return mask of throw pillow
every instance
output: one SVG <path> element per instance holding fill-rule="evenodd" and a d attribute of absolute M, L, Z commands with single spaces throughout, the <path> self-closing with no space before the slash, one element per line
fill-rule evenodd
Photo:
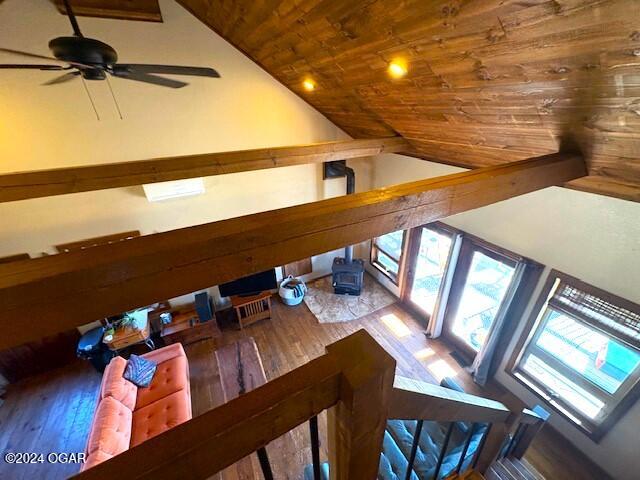
<path fill-rule="evenodd" d="M 130 381 L 139 387 L 148 387 L 150 384 L 156 371 L 157 365 L 156 363 L 139 356 L 132 354 L 129 359 L 123 376 L 126 379 Z"/>

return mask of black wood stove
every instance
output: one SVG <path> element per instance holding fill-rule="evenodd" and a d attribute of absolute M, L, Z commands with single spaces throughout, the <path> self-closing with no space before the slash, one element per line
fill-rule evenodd
<path fill-rule="evenodd" d="M 353 259 L 353 246 L 346 246 L 344 257 L 338 257 L 334 258 L 332 268 L 332 275 L 334 291 L 337 294 L 342 294 L 358 296 L 361 292 L 364 272 L 364 261 L 361 259 Z M 355 190 L 355 174 L 352 168 L 346 166 L 346 161 L 337 161 L 324 163 L 324 178 L 328 178 L 340 176 L 346 176 L 347 189 L 346 194 L 353 194 Z"/>

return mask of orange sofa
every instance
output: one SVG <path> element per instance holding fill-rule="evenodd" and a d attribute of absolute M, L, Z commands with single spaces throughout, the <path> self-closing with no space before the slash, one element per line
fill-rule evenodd
<path fill-rule="evenodd" d="M 149 387 L 140 388 L 122 377 L 128 361 L 120 356 L 113 358 L 105 370 L 99 395 L 98 403 L 94 416 L 86 448 L 86 461 L 81 470 L 85 470 L 184 422 L 192 418 L 188 362 L 182 345 L 178 343 L 146 353 L 142 357 L 157 362 L 157 370 Z"/>

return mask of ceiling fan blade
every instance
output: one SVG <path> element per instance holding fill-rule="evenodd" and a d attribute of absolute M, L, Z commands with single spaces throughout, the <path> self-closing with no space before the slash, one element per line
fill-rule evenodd
<path fill-rule="evenodd" d="M 130 71 L 153 74 L 155 73 L 164 74 L 186 75 L 195 76 L 200 76 L 214 78 L 221 78 L 218 72 L 212 68 L 206 67 L 181 66 L 169 65 L 143 64 L 117 64 L 116 67 L 125 68 Z"/>
<path fill-rule="evenodd" d="M 58 63 L 66 63 L 59 60 L 53 57 L 37 54 L 32 53 L 19 50 L 4 48 L 0 47 L 0 52 L 4 52 L 27 57 L 32 58 L 44 59 Z"/>
<path fill-rule="evenodd" d="M 48 81 L 43 83 L 42 85 L 52 85 L 57 84 L 64 83 L 73 79 L 80 75 L 80 71 L 72 71 L 74 72 L 69 72 L 60 76 L 58 76 Z"/>
<path fill-rule="evenodd" d="M 24 64 L 0 64 L 0 69 L 26 69 L 49 70 L 53 70 L 57 71 L 61 70 L 65 70 L 66 68 L 59 65 L 46 65 Z"/>
<path fill-rule="evenodd" d="M 181 88 L 188 85 L 188 83 L 157 76 L 139 72 L 133 72 L 126 70 L 121 70 L 119 69 L 111 72 L 115 77 L 126 79 L 147 83 L 173 88 Z"/>
<path fill-rule="evenodd" d="M 35 58 L 47 60 L 66 66 L 62 69 L 69 68 L 68 65 L 74 66 L 78 68 L 94 68 L 94 66 L 70 61 L 63 61 L 53 57 L 37 54 L 32 53 L 19 50 L 4 48 L 0 47 L 0 52 L 3 52 L 22 56 L 31 58 Z"/>

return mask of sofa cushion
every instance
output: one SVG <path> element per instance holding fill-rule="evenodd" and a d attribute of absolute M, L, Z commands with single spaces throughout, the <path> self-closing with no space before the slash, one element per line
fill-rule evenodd
<path fill-rule="evenodd" d="M 81 472 L 88 469 L 113 457 L 113 455 L 106 453 L 101 450 L 97 450 L 87 456 L 81 468 Z"/>
<path fill-rule="evenodd" d="M 135 410 L 142 408 L 155 402 L 162 398 L 181 390 L 185 390 L 189 392 L 188 365 L 186 356 L 177 356 L 158 364 L 150 386 L 138 388 Z"/>
<path fill-rule="evenodd" d="M 91 454 L 99 450 L 107 454 L 116 455 L 128 449 L 130 444 L 132 428 L 132 411 L 123 404 L 112 397 L 106 397 L 100 401 L 95 413 L 92 426 L 87 445 L 87 454 Z"/>
<path fill-rule="evenodd" d="M 131 448 L 147 440 L 191 419 L 191 409 L 190 396 L 188 391 L 183 389 L 173 393 L 133 412 L 133 418 L 131 438 Z"/>
<path fill-rule="evenodd" d="M 111 361 L 106 368 L 103 375 L 100 399 L 111 397 L 120 402 L 132 411 L 135 407 L 138 389 L 133 383 L 123 378 L 124 373 L 128 362 L 120 356 L 116 356 Z"/>

